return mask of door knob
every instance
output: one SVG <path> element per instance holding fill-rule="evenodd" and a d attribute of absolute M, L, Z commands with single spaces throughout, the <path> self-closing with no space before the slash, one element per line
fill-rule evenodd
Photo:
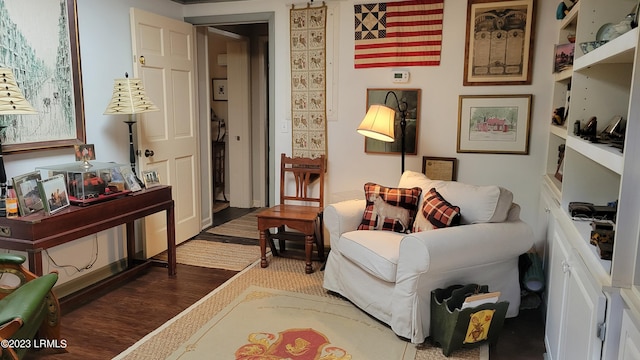
<path fill-rule="evenodd" d="M 144 153 L 145 157 L 150 157 L 154 156 L 154 152 L 153 150 L 145 149 L 145 152 Z"/>
<path fill-rule="evenodd" d="M 145 56 L 140 56 L 139 59 L 140 64 L 144 66 L 146 62 L 145 58 L 143 57 Z"/>

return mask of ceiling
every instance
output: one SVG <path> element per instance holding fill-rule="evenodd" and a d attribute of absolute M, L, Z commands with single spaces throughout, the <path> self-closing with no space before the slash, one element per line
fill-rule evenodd
<path fill-rule="evenodd" d="M 244 1 L 242 0 L 172 0 L 172 1 L 183 4 L 187 4 L 206 3 L 214 3 L 225 2 Z"/>

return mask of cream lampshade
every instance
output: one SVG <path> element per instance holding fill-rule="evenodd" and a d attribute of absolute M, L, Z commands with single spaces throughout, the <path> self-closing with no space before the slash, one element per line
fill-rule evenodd
<path fill-rule="evenodd" d="M 364 118 L 357 129 L 357 132 L 364 136 L 386 142 L 391 142 L 395 141 L 394 132 L 395 111 L 387 106 L 381 105 L 371 105 Z"/>

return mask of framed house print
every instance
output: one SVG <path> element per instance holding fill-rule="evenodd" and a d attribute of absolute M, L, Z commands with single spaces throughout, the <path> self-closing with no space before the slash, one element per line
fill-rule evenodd
<path fill-rule="evenodd" d="M 391 95 L 387 97 L 388 92 L 394 92 L 399 101 L 407 103 L 407 110 L 405 144 L 405 154 L 410 155 L 417 155 L 417 150 L 420 113 L 421 89 L 367 89 L 367 106 L 366 113 L 371 105 L 379 104 L 383 104 L 395 110 L 394 133 L 394 142 L 386 142 L 365 137 L 365 153 L 378 153 L 401 154 L 401 130 L 400 126 L 401 118 L 395 97 Z"/>
<path fill-rule="evenodd" d="M 493 95 L 459 96 L 459 110 L 457 148 L 458 153 L 525 154 L 529 154 L 530 118 L 532 95 Z"/>
<path fill-rule="evenodd" d="M 78 26 L 77 21 L 76 0 L 4 0 L 0 12 L 6 31 L 0 38 L 0 48 L 11 49 L 11 56 L 7 56 L 3 65 L 13 70 L 18 83 L 29 102 L 38 113 L 33 115 L 7 115 L 7 127 L 3 135 L 2 145 L 4 153 L 61 147 L 68 147 L 85 142 L 85 120 L 81 74 Z M 38 9 L 38 16 L 34 16 L 34 9 Z"/>
<path fill-rule="evenodd" d="M 464 73 L 463 85 L 520 85 L 531 84 L 532 65 L 534 14 L 534 0 L 467 0 L 467 22 Z"/>

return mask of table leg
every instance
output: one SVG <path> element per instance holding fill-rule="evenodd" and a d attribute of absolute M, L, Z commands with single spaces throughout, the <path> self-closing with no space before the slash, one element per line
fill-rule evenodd
<path fill-rule="evenodd" d="M 27 250 L 27 254 L 29 265 L 29 270 L 33 273 L 38 276 L 42 276 L 43 274 L 42 253 L 42 249 L 36 249 L 34 250 Z"/>
<path fill-rule="evenodd" d="M 314 240 L 314 236 L 312 235 L 305 235 L 305 255 L 306 259 L 305 274 L 309 274 L 313 273 L 313 269 L 311 260 L 313 245 Z"/>
<path fill-rule="evenodd" d="M 267 229 L 265 230 L 261 230 L 260 233 L 259 243 L 260 247 L 261 255 L 261 267 L 265 269 L 268 265 L 268 263 L 266 259 L 266 247 L 267 237 L 266 232 L 270 230 Z"/>
<path fill-rule="evenodd" d="M 168 272 L 169 276 L 176 275 L 176 253 L 175 230 L 175 223 L 174 206 L 170 206 L 166 211 L 167 237 L 167 243 L 168 265 Z"/>
<path fill-rule="evenodd" d="M 131 268 L 134 266 L 135 250 L 135 227 L 134 222 L 127 222 L 126 225 L 126 230 L 127 252 L 127 268 Z"/>

